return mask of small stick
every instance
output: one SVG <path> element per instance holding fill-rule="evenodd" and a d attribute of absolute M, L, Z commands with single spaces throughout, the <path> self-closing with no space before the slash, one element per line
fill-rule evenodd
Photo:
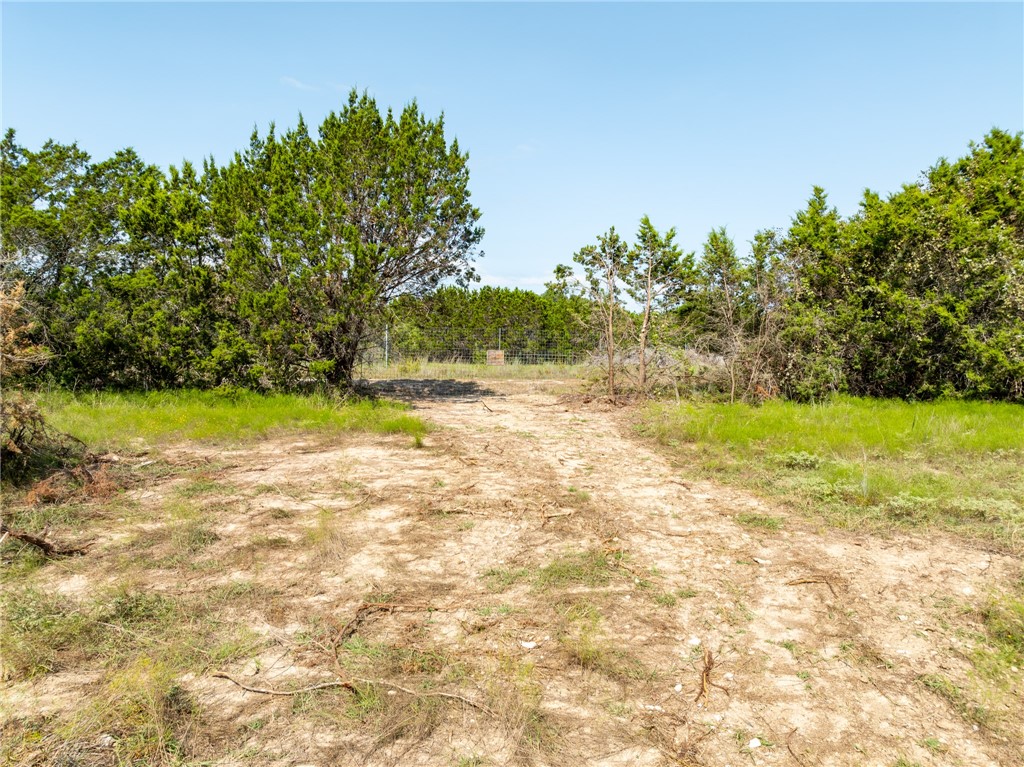
<path fill-rule="evenodd" d="M 788 751 L 793 757 L 796 762 L 803 767 L 805 763 L 792 748 L 789 742 L 794 733 L 796 733 L 797 729 L 795 726 L 792 731 L 788 734 L 785 740 L 786 746 Z"/>
<path fill-rule="evenodd" d="M 569 510 L 571 511 L 560 512 L 549 514 L 544 515 L 544 519 L 552 519 L 554 518 L 571 516 L 575 514 L 575 510 Z"/>
<path fill-rule="evenodd" d="M 802 579 L 797 579 L 787 582 L 786 585 L 791 586 L 806 584 L 823 584 L 827 585 L 834 597 L 838 598 L 838 595 L 829 580 L 822 578 L 800 578 Z"/>
<path fill-rule="evenodd" d="M 714 657 L 709 649 L 706 647 L 704 648 L 703 659 L 704 663 L 701 675 L 701 684 L 695 699 L 695 703 L 708 696 L 710 689 L 710 676 L 711 672 L 714 667 Z"/>

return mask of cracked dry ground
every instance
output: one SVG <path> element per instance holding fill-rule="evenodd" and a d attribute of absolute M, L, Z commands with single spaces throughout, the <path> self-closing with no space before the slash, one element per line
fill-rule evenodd
<path fill-rule="evenodd" d="M 1000 711 L 999 728 L 978 727 L 951 701 L 920 681 L 935 674 L 966 687 L 971 674 L 964 620 L 995 586 L 1020 577 L 1020 560 L 936 534 L 883 539 L 817 527 L 742 492 L 688 478 L 632 431 L 630 411 L 564 401 L 539 383 L 501 383 L 422 389 L 389 385 L 435 427 L 419 450 L 405 437 L 350 436 L 331 441 L 287 439 L 216 454 L 209 476 L 235 494 L 216 498 L 218 541 L 202 553 L 223 568 L 147 574 L 153 588 L 201 593 L 233 583 L 254 584 L 259 595 L 224 609 L 261 638 L 255 650 L 221 669 L 249 687 L 289 691 L 335 678 L 372 678 L 383 682 L 282 697 L 250 692 L 205 672 L 181 680 L 200 705 L 205 761 L 217 764 L 344 765 L 382 764 L 716 765 L 1021 765 L 1021 709 Z M 90 680 L 59 673 L 14 691 L 27 709 L 73 705 Z M 754 530 L 735 521 L 742 512 L 770 513 L 786 520 L 779 532 Z M 79 571 L 54 585 L 74 591 L 116 574 Z M 155 502 L 173 490 L 174 480 L 140 493 L 140 503 Z"/>

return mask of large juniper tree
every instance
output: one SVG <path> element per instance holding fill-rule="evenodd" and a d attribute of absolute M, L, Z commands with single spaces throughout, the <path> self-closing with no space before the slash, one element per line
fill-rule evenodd
<path fill-rule="evenodd" d="M 389 111 L 382 115 L 373 99 L 352 92 L 344 109 L 325 118 L 316 137 L 311 136 L 303 122 L 279 138 L 272 129 L 265 139 L 254 133 L 248 151 L 238 154 L 220 174 L 213 192 L 215 216 L 227 257 L 229 288 L 236 302 L 241 337 L 259 361 L 256 371 L 276 385 L 292 385 L 302 376 L 339 384 L 350 382 L 360 347 L 388 302 L 401 295 L 426 293 L 447 279 L 463 283 L 475 277 L 471 265 L 484 230 L 478 227 L 479 211 L 469 203 L 467 155 L 445 138 L 443 119 L 427 120 L 413 102 L 397 118 Z"/>

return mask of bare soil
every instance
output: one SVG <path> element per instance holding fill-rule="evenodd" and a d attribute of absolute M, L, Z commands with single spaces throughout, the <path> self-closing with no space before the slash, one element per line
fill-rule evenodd
<path fill-rule="evenodd" d="M 246 627 L 261 640 L 250 656 L 181 679 L 201 712 L 190 746 L 195 763 L 274 765 L 718 765 L 1020 765 L 1024 739 L 1020 675 L 1001 695 L 985 699 L 972 660 L 985 600 L 1022 577 L 1021 560 L 940 534 L 879 538 L 823 528 L 740 491 L 687 477 L 634 433 L 632 409 L 564 396 L 549 382 L 426 383 L 387 382 L 384 393 L 408 399 L 434 428 L 419 449 L 406 437 L 287 438 L 229 450 L 179 445 L 165 457 L 199 466 L 220 491 L 195 499 L 218 538 L 197 556 L 205 566 L 150 566 L 132 575 L 148 589 L 175 595 L 201 595 L 244 582 L 237 600 L 225 602 L 221 615 Z M 74 595 L 93 593 L 124 577 L 126 547 L 133 535 L 159 533 L 164 520 L 101 525 L 89 555 L 46 572 L 46 586 Z M 6 685 L 0 714 L 8 721 L 72 712 L 94 693 L 99 671 L 81 667 Z M 141 508 L 159 508 L 184 480 L 174 476 L 133 492 Z M 327 682 L 355 680 L 356 691 L 340 687 L 293 695 L 256 694 L 239 686 L 287 692 Z M 783 520 L 779 530 L 758 527 L 753 514 Z M 948 680 L 962 699 L 936 689 L 936 678 Z M 974 703 L 988 708 L 985 722 L 972 715 Z M 32 753 L 25 763 L 47 763 L 46 753 Z"/>

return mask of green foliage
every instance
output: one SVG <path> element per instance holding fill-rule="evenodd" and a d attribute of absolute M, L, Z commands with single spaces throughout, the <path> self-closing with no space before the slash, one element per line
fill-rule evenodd
<path fill-rule="evenodd" d="M 859 214 L 845 222 L 829 207 L 823 190 L 816 187 L 806 210 L 798 213 L 781 247 L 792 276 L 792 288 L 785 298 L 785 323 L 780 335 L 786 352 L 776 363 L 780 384 L 786 395 L 808 400 L 835 392 L 884 397 L 930 398 L 954 396 L 1024 400 L 1024 225 L 1024 146 L 1021 138 L 994 129 L 979 146 L 972 143 L 970 155 L 952 163 L 942 159 L 918 185 L 909 185 L 886 200 L 866 191 Z"/>
<path fill-rule="evenodd" d="M 298 127 L 277 138 L 273 126 L 265 139 L 254 132 L 248 149 L 219 172 L 212 188 L 214 219 L 225 250 L 228 289 L 236 307 L 241 336 L 248 345 L 255 373 L 275 387 L 292 387 L 305 376 L 339 385 L 349 381 L 360 347 L 389 302 L 403 294 L 423 294 L 449 278 L 464 282 L 474 278 L 470 264 L 483 231 L 475 225 L 480 213 L 469 203 L 467 158 L 456 142 L 446 143 L 443 120 L 427 121 L 413 102 L 396 119 L 390 111 L 384 117 L 373 100 L 353 91 L 341 113 L 328 115 L 314 140 L 301 118 Z"/>
<path fill-rule="evenodd" d="M 569 359 L 582 348 L 594 348 L 596 341 L 589 324 L 590 304 L 581 297 L 550 290 L 542 294 L 524 290 L 484 286 L 474 290 L 456 286 L 444 286 L 422 297 L 406 295 L 391 303 L 389 314 L 390 339 L 393 347 L 419 359 L 443 362 L 483 363 L 487 352 L 500 336 L 504 347 L 527 355 L 541 352 Z M 506 355 L 506 363 L 515 363 L 516 357 Z"/>
<path fill-rule="evenodd" d="M 469 202 L 467 156 L 445 139 L 443 119 L 426 120 L 413 102 L 398 117 L 381 114 L 372 98 L 352 93 L 341 113 L 328 115 L 313 139 L 303 123 L 279 138 L 272 127 L 264 139 L 254 132 L 248 149 L 222 169 L 208 162 L 200 175 L 188 162 L 164 174 L 126 149 L 97 164 L 76 146 L 47 142 L 38 153 L 19 146 L 10 130 L 0 146 L 0 277 L 4 283 L 23 282 L 37 337 L 45 339 L 55 355 L 47 373 L 61 384 L 75 387 L 154 388 L 235 386 L 294 389 L 314 383 L 348 384 L 359 347 L 390 301 L 401 295 L 427 293 L 446 280 L 467 281 L 475 277 L 470 264 L 483 231 L 475 225 L 480 214 Z"/>

